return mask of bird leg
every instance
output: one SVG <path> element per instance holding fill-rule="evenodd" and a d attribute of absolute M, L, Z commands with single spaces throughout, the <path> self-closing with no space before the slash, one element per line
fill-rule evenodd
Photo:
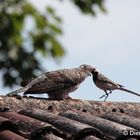
<path fill-rule="evenodd" d="M 106 101 L 107 97 L 108 99 L 109 94 L 113 93 L 112 92 L 110 89 L 108 93 L 105 89 L 105 94 L 100 97 L 100 99 L 104 97 L 105 97 L 104 101 Z"/>

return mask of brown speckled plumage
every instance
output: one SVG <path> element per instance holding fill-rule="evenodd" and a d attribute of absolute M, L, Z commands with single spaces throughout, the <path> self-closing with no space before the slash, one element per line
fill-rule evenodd
<path fill-rule="evenodd" d="M 22 88 L 12 92 L 6 95 L 10 96 L 17 95 L 17 94 L 22 92 L 25 94 L 32 94 L 47 93 L 50 99 L 62 99 L 69 98 L 69 93 L 75 91 L 79 86 L 79 84 L 83 82 L 86 78 L 87 77 L 91 75 L 92 67 L 88 65 L 81 65 L 79 68 L 67 69 L 56 70 L 56 71 L 47 72 L 41 75 L 36 78 L 31 80 L 28 83 L 26 80 L 26 83 L 22 82 L 22 85 L 26 86 Z"/>

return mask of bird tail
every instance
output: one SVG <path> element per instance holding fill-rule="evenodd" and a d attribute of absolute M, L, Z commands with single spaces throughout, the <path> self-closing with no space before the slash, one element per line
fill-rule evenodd
<path fill-rule="evenodd" d="M 8 96 L 15 96 L 19 93 L 24 92 L 28 90 L 29 89 L 24 87 L 19 89 L 18 89 L 7 94 L 5 95 Z"/>
<path fill-rule="evenodd" d="M 122 87 L 118 89 L 124 91 L 125 91 L 134 95 L 140 96 L 140 94 L 127 89 L 123 87 Z"/>

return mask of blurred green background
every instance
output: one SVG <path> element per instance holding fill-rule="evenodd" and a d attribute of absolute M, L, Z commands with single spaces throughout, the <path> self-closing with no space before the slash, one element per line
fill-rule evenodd
<path fill-rule="evenodd" d="M 46 5 L 46 11 L 41 13 L 36 7 L 32 6 L 34 5 L 30 1 L 26 0 L 0 0 L 0 71 L 2 75 L 2 79 L 1 80 L 4 86 L 12 87 L 13 86 L 20 83 L 22 79 L 29 79 L 45 71 L 46 67 L 40 61 L 41 57 L 45 58 L 50 57 L 54 59 L 54 61 L 59 62 L 60 59 L 64 59 L 66 52 L 65 48 L 59 39 L 63 32 L 61 27 L 63 19 L 56 12 L 54 7 Z M 76 9 L 77 7 L 83 14 L 87 14 L 95 17 L 97 6 L 101 11 L 105 12 L 104 4 L 104 0 L 70 0 L 75 6 Z M 28 25 L 28 20 L 30 20 L 29 25 L 31 22 L 33 26 Z"/>

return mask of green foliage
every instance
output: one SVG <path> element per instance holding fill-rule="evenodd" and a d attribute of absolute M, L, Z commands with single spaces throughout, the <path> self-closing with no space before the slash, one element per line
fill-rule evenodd
<path fill-rule="evenodd" d="M 104 0 L 72 0 L 75 4 L 78 8 L 79 7 L 82 12 L 86 14 L 90 14 L 94 16 L 96 15 L 95 8 L 94 6 L 98 6 L 101 11 L 106 12 L 106 11 L 103 4 L 104 2 Z"/>
<path fill-rule="evenodd" d="M 58 38 L 62 33 L 61 25 L 62 21 L 60 17 L 56 13 L 54 8 L 50 7 L 46 7 L 46 13 L 41 13 L 30 3 L 26 0 L 0 0 L 0 70 L 2 74 L 3 82 L 5 86 L 12 86 L 17 83 L 23 79 L 28 79 L 35 76 L 37 72 L 43 71 L 43 68 L 37 54 L 42 57 L 51 57 L 55 60 L 64 56 L 65 52 L 64 48 L 63 48 L 61 43 Z M 80 8 L 83 13 L 89 13 L 93 15 L 96 14 L 94 10 L 93 5 L 99 5 L 100 9 L 104 11 L 103 4 L 103 0 L 73 0 L 76 6 Z M 31 30 L 27 29 L 28 26 L 32 26 L 27 24 L 27 19 L 31 19 L 34 26 Z"/>
<path fill-rule="evenodd" d="M 25 0 L 20 1 L 18 0 L 7 0 L 5 1 L 1 1 L 0 8 L 0 64 L 0 70 L 2 71 L 3 77 L 4 85 L 9 86 L 11 86 L 17 82 L 19 82 L 20 78 L 28 79 L 35 75 L 36 71 L 42 71 L 42 66 L 41 68 L 40 62 L 36 55 L 36 53 L 40 53 L 43 57 L 46 57 L 50 53 L 53 58 L 56 59 L 63 56 L 64 54 L 64 50 L 61 44 L 57 38 L 62 34 L 62 31 L 60 27 L 59 27 L 61 23 L 61 19 L 56 15 L 55 10 L 51 7 L 47 7 L 46 9 L 46 13 L 42 14 L 34 7 L 29 3 Z M 35 29 L 30 31 L 26 31 L 26 39 L 23 35 L 23 31 L 25 30 L 25 26 L 29 26 L 25 24 L 27 17 L 32 18 L 35 24 Z M 32 43 L 29 44 L 25 42 L 27 42 L 27 41 Z M 49 17 L 51 17 L 51 23 L 49 18 Z"/>

